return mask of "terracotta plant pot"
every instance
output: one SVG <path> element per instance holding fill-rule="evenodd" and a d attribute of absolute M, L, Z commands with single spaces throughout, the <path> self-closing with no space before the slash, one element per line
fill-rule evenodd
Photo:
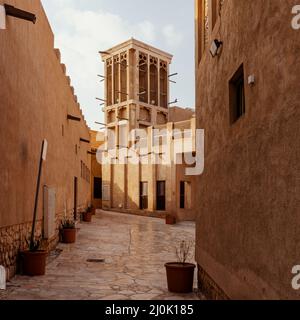
<path fill-rule="evenodd" d="M 171 215 L 167 215 L 166 218 L 166 224 L 171 225 L 177 224 L 176 223 L 176 219 L 175 217 Z"/>
<path fill-rule="evenodd" d="M 41 251 L 32 252 L 30 251 L 26 251 L 22 252 L 23 264 L 23 273 L 24 275 L 33 276 L 40 276 L 45 275 L 46 269 L 46 263 L 47 251 L 45 251 L 41 250 Z"/>
<path fill-rule="evenodd" d="M 84 212 L 83 215 L 83 221 L 86 222 L 91 222 L 92 220 L 92 213 L 90 212 Z"/>
<path fill-rule="evenodd" d="M 77 242 L 76 241 L 76 229 L 74 228 L 68 228 L 70 229 L 64 228 L 66 229 L 62 229 L 62 242 L 65 243 L 69 244 Z"/>
<path fill-rule="evenodd" d="M 194 275 L 194 271 L 196 266 L 194 264 L 184 263 L 186 264 L 179 263 L 173 262 L 175 263 L 169 263 L 165 264 L 167 277 L 168 287 L 169 291 L 175 293 L 189 293 L 193 292 Z"/>

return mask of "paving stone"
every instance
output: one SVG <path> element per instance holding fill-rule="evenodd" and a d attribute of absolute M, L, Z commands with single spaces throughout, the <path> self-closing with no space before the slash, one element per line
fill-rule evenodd
<path fill-rule="evenodd" d="M 7 291 L 0 292 L 0 300 L 33 300 L 37 299 L 64 300 L 131 300 L 197 300 L 196 294 L 182 295 L 171 294 L 167 289 L 167 284 L 164 263 L 176 260 L 174 245 L 183 240 L 193 240 L 195 236 L 195 225 L 191 223 L 181 223 L 174 226 L 165 225 L 164 220 L 98 211 L 91 224 L 81 224 L 76 244 L 69 245 L 59 244 L 56 252 L 48 261 L 46 276 L 33 278 L 18 275 L 9 282 Z M 105 259 L 104 263 L 87 262 L 87 259 L 101 259 Z"/>

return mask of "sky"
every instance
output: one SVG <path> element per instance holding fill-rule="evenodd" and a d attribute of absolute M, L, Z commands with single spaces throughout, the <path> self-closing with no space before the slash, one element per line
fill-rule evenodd
<path fill-rule="evenodd" d="M 178 99 L 178 106 L 194 108 L 195 98 L 194 88 L 195 84 L 194 67 L 194 0 L 72 0 L 41 0 L 44 7 L 55 36 L 55 47 L 61 49 L 62 62 L 66 64 L 67 73 L 70 77 L 77 96 L 88 124 L 93 129 L 99 129 L 94 121 L 103 122 L 103 114 L 96 97 L 104 98 L 104 86 L 96 74 L 103 74 L 103 64 L 98 52 L 106 50 L 133 37 L 174 55 L 174 59 L 170 69 L 171 73 L 178 72 L 178 76 L 173 78 L 177 83 L 171 85 L 171 101 Z"/>

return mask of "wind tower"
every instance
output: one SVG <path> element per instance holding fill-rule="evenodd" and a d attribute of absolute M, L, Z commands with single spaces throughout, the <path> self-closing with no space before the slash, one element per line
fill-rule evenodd
<path fill-rule="evenodd" d="M 156 125 L 162 125 L 168 123 L 169 109 L 169 69 L 173 56 L 167 53 L 132 38 L 132 39 L 116 46 L 104 52 L 101 52 L 102 60 L 105 64 L 105 73 L 104 77 L 105 87 L 105 97 L 104 102 L 105 122 L 110 130 L 115 130 L 118 136 L 119 124 L 126 121 L 127 127 L 127 132 L 133 129 L 140 128 L 145 128 Z"/>

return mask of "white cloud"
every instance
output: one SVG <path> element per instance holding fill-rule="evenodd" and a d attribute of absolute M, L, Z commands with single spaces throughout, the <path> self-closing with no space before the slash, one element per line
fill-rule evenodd
<path fill-rule="evenodd" d="M 155 41 L 155 27 L 150 21 L 139 21 L 135 23 L 131 23 L 123 19 L 118 15 L 109 13 L 102 10 L 93 11 L 89 10 L 81 10 L 75 7 L 73 0 L 43 0 L 45 8 L 51 10 L 50 21 L 54 27 L 55 39 L 55 45 L 62 51 L 62 61 L 67 65 L 67 72 L 70 76 L 74 87 L 89 125 L 92 126 L 94 121 L 101 120 L 102 115 L 101 110 L 94 97 L 103 97 L 103 86 L 97 77 L 98 74 L 103 72 L 103 66 L 98 51 L 105 50 L 132 37 L 150 43 Z"/>
<path fill-rule="evenodd" d="M 148 21 L 144 21 L 138 25 L 138 29 L 140 30 L 141 36 L 142 38 L 147 39 L 148 39 L 148 42 L 154 42 L 156 37 L 155 34 L 155 29 L 154 25 L 150 22 Z"/>
<path fill-rule="evenodd" d="M 167 25 L 162 29 L 162 33 L 168 46 L 175 48 L 180 46 L 183 40 L 183 34 L 175 29 L 175 26 L 171 24 L 168 25 Z"/>

